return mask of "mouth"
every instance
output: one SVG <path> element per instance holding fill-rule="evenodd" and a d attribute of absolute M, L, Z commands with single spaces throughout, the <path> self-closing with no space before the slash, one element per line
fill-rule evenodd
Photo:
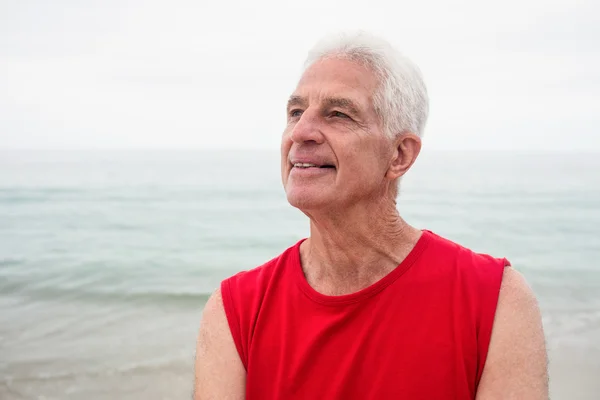
<path fill-rule="evenodd" d="M 329 169 L 335 169 L 335 166 L 326 164 L 322 165 L 320 165 L 309 163 L 296 163 L 292 164 L 293 168 L 304 169 L 312 168 Z"/>

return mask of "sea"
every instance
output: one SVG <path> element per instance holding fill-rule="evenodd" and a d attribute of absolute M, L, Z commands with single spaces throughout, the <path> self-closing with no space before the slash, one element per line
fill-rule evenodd
<path fill-rule="evenodd" d="M 191 399 L 195 345 L 203 305 L 223 279 L 237 272 L 260 265 L 308 235 L 308 218 L 287 203 L 280 180 L 278 150 L 15 151 L 0 151 L 0 399 Z M 450 152 L 424 151 L 402 182 L 398 204 L 399 213 L 413 226 L 433 231 L 476 251 L 506 258 L 524 275 L 539 299 L 551 364 L 550 384 L 554 399 L 600 399 L 600 156 L 594 153 Z"/>

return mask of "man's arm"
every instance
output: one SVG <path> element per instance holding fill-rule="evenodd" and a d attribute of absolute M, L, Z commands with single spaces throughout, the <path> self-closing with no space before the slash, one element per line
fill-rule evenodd
<path fill-rule="evenodd" d="M 512 399 L 545 400 L 549 399 L 548 388 L 547 355 L 540 311 L 535 297 L 532 291 L 521 274 L 508 266 L 504 271 L 488 354 L 484 369 L 477 393 L 476 400 L 508 400 Z"/>
<path fill-rule="evenodd" d="M 195 367 L 194 400 L 243 400 L 245 396 L 245 387 L 246 371 L 241 361 L 231 334 L 223 305 L 221 293 L 219 288 L 209 299 L 204 309 L 201 322 L 197 345 Z"/>

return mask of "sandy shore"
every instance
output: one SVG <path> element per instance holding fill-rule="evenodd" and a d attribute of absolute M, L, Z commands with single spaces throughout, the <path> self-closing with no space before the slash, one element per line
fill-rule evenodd
<path fill-rule="evenodd" d="M 154 400 L 191 399 L 192 395 L 193 381 L 192 365 L 187 366 L 182 365 L 159 369 L 142 369 L 117 373 L 87 374 L 47 379 L 22 379 L 0 384 L 0 400 L 22 400 L 26 399 L 45 400 L 104 400 L 111 399 L 128 400 Z"/>
<path fill-rule="evenodd" d="M 193 374 L 191 362 L 183 362 L 159 368 L 143 368 L 115 373 L 87 374 L 43 379 L 21 379 L 0 383 L 0 398 L 4 400 L 22 400 L 26 399 L 47 400 L 72 400 L 79 399 L 98 400 L 113 399 L 150 400 L 191 399 Z M 550 384 L 552 400 L 598 400 L 600 393 L 600 349 L 586 349 L 564 346 L 557 348 L 551 348 L 549 352 L 550 362 Z"/>
<path fill-rule="evenodd" d="M 559 348 L 549 348 L 550 368 L 549 366 L 551 400 L 598 400 L 600 397 L 600 349 L 586 349 L 564 346 Z"/>

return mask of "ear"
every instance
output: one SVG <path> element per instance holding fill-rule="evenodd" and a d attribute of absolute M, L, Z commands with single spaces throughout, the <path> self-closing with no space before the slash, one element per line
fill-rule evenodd
<path fill-rule="evenodd" d="M 410 132 L 406 132 L 399 135 L 393 142 L 394 149 L 393 156 L 391 163 L 385 175 L 389 180 L 394 180 L 404 175 L 408 171 L 415 161 L 420 152 L 422 143 L 420 137 Z"/>

